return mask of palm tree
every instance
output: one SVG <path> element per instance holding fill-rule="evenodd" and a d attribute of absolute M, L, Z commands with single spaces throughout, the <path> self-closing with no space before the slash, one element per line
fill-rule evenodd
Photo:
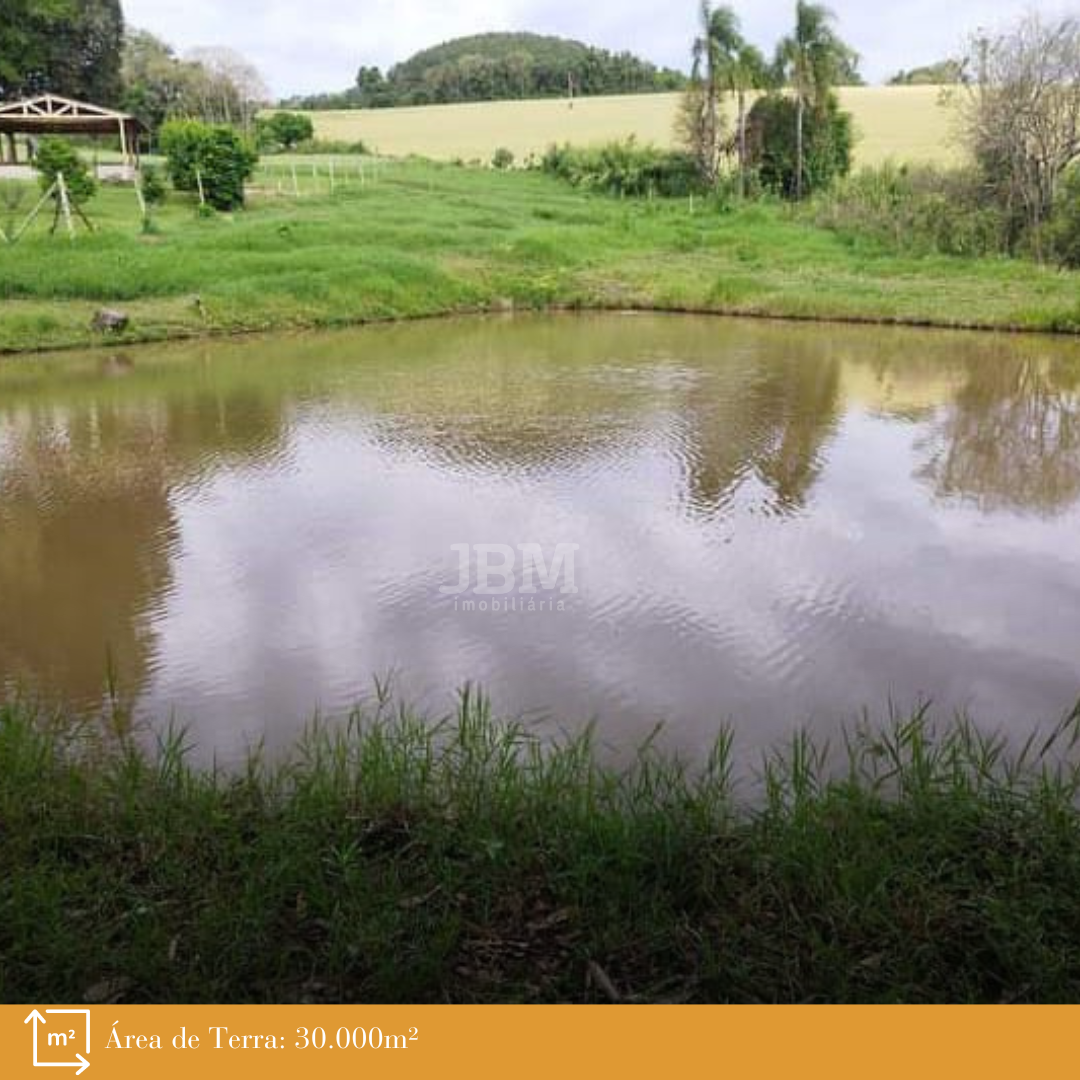
<path fill-rule="evenodd" d="M 695 146 L 706 182 L 713 187 L 716 182 L 723 120 L 718 109 L 721 92 L 736 87 L 734 74 L 740 49 L 746 46 L 739 30 L 739 18 L 730 7 L 722 6 L 713 8 L 708 0 L 702 0 L 700 11 L 700 32 L 693 45 L 692 84 L 700 89 L 700 115 L 695 118 Z"/>
<path fill-rule="evenodd" d="M 767 87 L 769 83 L 769 70 L 763 55 L 755 46 L 743 41 L 737 52 L 734 63 L 731 68 L 732 80 L 732 89 L 736 96 L 738 113 L 737 121 L 739 180 L 739 190 L 740 198 L 746 197 L 747 150 L 747 122 L 748 118 L 747 97 L 750 92 Z"/>
<path fill-rule="evenodd" d="M 701 31 L 694 43 L 692 79 L 702 88 L 700 104 L 703 153 L 700 158 L 711 165 L 703 170 L 711 184 L 715 183 L 716 163 L 721 153 L 721 133 L 723 124 L 719 111 L 721 93 L 731 93 L 736 99 L 738 112 L 736 144 L 739 170 L 740 195 L 745 196 L 747 164 L 747 97 L 750 92 L 768 85 L 768 67 L 761 52 L 742 37 L 739 18 L 729 6 L 713 7 L 705 0 L 701 6 L 700 21 Z"/>
<path fill-rule="evenodd" d="M 852 50 L 842 42 L 833 29 L 835 15 L 824 5 L 798 0 L 796 8 L 796 23 L 794 33 L 778 44 L 776 64 L 778 74 L 792 85 L 796 95 L 797 111 L 796 152 L 796 198 L 803 197 L 805 165 L 804 140 L 805 111 L 809 106 L 822 113 L 826 110 L 830 93 L 845 58 L 852 57 Z"/>

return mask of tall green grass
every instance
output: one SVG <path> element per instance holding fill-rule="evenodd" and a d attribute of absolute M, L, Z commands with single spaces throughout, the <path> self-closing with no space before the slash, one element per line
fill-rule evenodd
<path fill-rule="evenodd" d="M 15 246 L 0 244 L 0 351 L 147 340 L 184 335 L 330 325 L 517 307 L 634 308 L 1080 331 L 1080 274 L 1051 271 L 1022 261 L 959 258 L 897 251 L 876 240 L 824 229 L 778 205 L 718 208 L 699 199 L 615 199 L 572 187 L 546 175 L 401 162 L 380 164 L 363 173 L 341 167 L 332 196 L 326 163 L 298 170 L 299 199 L 293 197 L 291 171 L 264 170 L 244 212 L 202 219 L 182 196 L 155 213 L 147 234 L 132 190 L 105 187 L 87 209 L 98 230 L 92 235 L 49 237 L 43 222 Z M 91 330 L 92 316 L 103 305 L 122 307 L 132 318 L 125 336 L 104 336 Z"/>
<path fill-rule="evenodd" d="M 831 753 L 804 734 L 766 758 L 755 789 L 738 789 L 732 737 L 724 733 L 706 762 L 678 762 L 647 743 L 626 768 L 601 765 L 588 733 L 550 742 L 520 724 L 499 723 L 485 698 L 466 690 L 454 717 L 431 723 L 382 698 L 341 726 L 313 725 L 286 763 L 271 766 L 255 754 L 238 774 L 190 769 L 182 734 L 172 731 L 148 754 L 122 723 L 96 729 L 12 704 L 0 714 L 0 999 L 175 1001 L 1068 1001 L 1080 994 L 1080 763 L 1077 756 L 1080 708 L 1048 737 L 1016 748 L 962 720 L 938 728 L 926 712 L 879 730 L 860 728 Z"/>

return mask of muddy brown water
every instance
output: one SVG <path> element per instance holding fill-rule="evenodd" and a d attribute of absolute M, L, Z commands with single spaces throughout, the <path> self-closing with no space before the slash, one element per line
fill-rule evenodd
<path fill-rule="evenodd" d="M 143 719 L 185 724 L 202 757 L 234 762 L 258 739 L 274 752 L 288 746 L 316 710 L 337 717 L 373 693 L 373 677 L 392 674 L 399 695 L 440 716 L 466 681 L 482 684 L 500 713 L 569 729 L 593 720 L 605 746 L 633 747 L 663 721 L 663 743 L 686 755 L 702 754 L 725 723 L 745 748 L 770 745 L 801 726 L 830 735 L 868 710 L 877 717 L 931 700 L 942 715 L 964 708 L 985 724 L 1016 732 L 1055 722 L 1080 698 L 1080 344 L 1073 340 L 610 314 L 439 322 L 341 332 L 0 360 L 0 685 L 93 713 L 104 708 L 108 677 L 117 701 Z"/>

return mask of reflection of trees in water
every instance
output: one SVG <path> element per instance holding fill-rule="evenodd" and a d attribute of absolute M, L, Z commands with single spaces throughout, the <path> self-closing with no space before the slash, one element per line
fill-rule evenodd
<path fill-rule="evenodd" d="M 255 461 L 264 463 L 280 456 L 284 448 L 284 404 L 277 395 L 269 395 L 251 386 L 239 386 L 224 394 L 208 390 L 188 396 L 176 396 L 166 401 L 166 428 L 170 459 L 179 470 L 178 482 L 186 481 L 193 464 L 212 455 L 216 468 Z"/>
<path fill-rule="evenodd" d="M 5 617 L 0 621 L 0 677 L 24 679 L 61 691 L 72 701 L 83 705 L 101 700 L 110 653 L 124 684 L 125 699 L 148 665 L 150 643 L 144 633 L 145 615 L 169 582 L 169 551 L 177 538 L 163 478 L 166 461 L 165 444 L 154 418 L 105 407 L 60 414 L 48 409 L 23 410 L 18 418 L 18 433 L 0 464 L 0 589 Z"/>
<path fill-rule="evenodd" d="M 285 453 L 287 422 L 305 423 L 305 410 L 361 424 L 392 461 L 410 453 L 434 468 L 520 479 L 523 499 L 537 477 L 557 475 L 583 485 L 632 455 L 657 452 L 676 461 L 678 495 L 694 515 L 717 515 L 743 490 L 766 512 L 789 514 L 801 509 L 824 465 L 824 453 L 856 370 L 859 407 L 932 425 L 922 477 L 943 494 L 977 499 L 981 505 L 1061 510 L 1080 498 L 1079 364 L 1064 344 L 913 332 L 641 317 L 430 324 L 336 335 L 200 345 L 195 350 L 140 350 L 134 365 L 91 358 L 0 368 L 0 677 L 26 673 L 92 701 L 100 695 L 109 641 L 128 686 L 136 688 L 154 660 L 149 616 L 167 596 L 178 529 L 169 495 L 229 468 L 271 463 Z"/>
<path fill-rule="evenodd" d="M 440 347 L 437 364 L 421 372 L 387 374 L 363 388 L 363 404 L 378 419 L 372 435 L 388 454 L 413 454 L 435 468 L 529 480 L 566 469 L 604 470 L 651 445 L 678 461 L 689 507 L 706 515 L 727 504 L 740 485 L 752 477 L 767 489 L 768 509 L 783 514 L 799 509 L 823 464 L 822 447 L 835 426 L 840 402 L 840 365 L 826 337 L 799 335 L 787 328 L 696 320 L 608 320 L 535 335 L 528 323 L 506 335 L 481 324 Z"/>
<path fill-rule="evenodd" d="M 929 436 L 919 445 L 928 458 L 917 474 L 930 483 L 939 497 L 972 500 L 981 510 L 1018 510 L 1050 515 L 1067 510 L 1080 499 L 1080 361 L 1003 353 L 989 362 L 971 362 L 967 369 L 967 382 L 930 428 Z"/>
<path fill-rule="evenodd" d="M 631 452 L 659 421 L 685 472 L 688 505 L 707 514 L 725 506 L 746 481 L 755 480 L 766 488 L 766 509 L 783 514 L 799 510 L 823 467 L 823 451 L 846 404 L 931 428 L 922 448 L 930 457 L 919 475 L 944 496 L 971 498 L 984 508 L 1013 507 L 1052 514 L 1080 500 L 1080 451 L 1077 446 L 1080 362 L 1074 342 L 881 328 L 834 328 L 635 320 L 628 324 L 603 323 L 595 340 L 588 320 L 571 338 L 573 351 L 560 350 L 548 327 L 534 342 L 526 325 L 524 356 L 515 352 L 517 329 L 470 328 L 440 345 L 438 364 L 418 378 L 364 389 L 368 403 L 396 419 L 386 442 L 414 448 L 439 465 L 534 474 L 593 456 L 610 458 Z M 621 357 L 627 362 L 597 367 L 597 358 Z"/>
<path fill-rule="evenodd" d="M 667 361 L 612 373 L 594 369 L 586 376 L 569 369 L 560 378 L 502 385 L 500 394 L 486 394 L 482 409 L 466 407 L 468 377 L 452 378 L 447 371 L 400 396 L 380 396 L 378 407 L 391 417 L 375 427 L 375 437 L 388 453 L 413 453 L 436 468 L 532 479 L 554 471 L 617 463 L 638 448 L 661 441 L 666 451 L 680 462 L 691 507 L 706 514 L 727 503 L 739 484 L 752 475 L 770 491 L 770 508 L 782 514 L 798 509 L 820 470 L 822 445 L 835 424 L 839 399 L 839 369 L 835 361 L 754 357 L 707 372 L 683 370 Z"/>
<path fill-rule="evenodd" d="M 1047 514 L 1061 513 L 1080 499 L 1080 350 L 1074 340 L 1050 340 L 1040 337 L 881 330 L 870 347 L 856 335 L 837 333 L 833 353 L 842 363 L 844 388 L 852 406 L 867 408 L 878 414 L 915 423 L 928 433 L 916 445 L 925 460 L 915 474 L 944 499 L 966 499 L 985 510 L 1010 509 Z"/>
<path fill-rule="evenodd" d="M 840 369 L 837 360 L 826 356 L 812 358 L 786 353 L 778 357 L 754 357 L 752 363 L 733 365 L 723 373 L 723 386 L 708 381 L 687 401 L 688 485 L 691 506 L 706 513 L 727 505 L 739 486 L 751 476 L 768 489 L 767 509 L 782 516 L 799 510 L 822 468 L 824 444 L 835 429 L 839 405 Z"/>
<path fill-rule="evenodd" d="M 62 494 L 44 514 L 32 500 L 18 500 L 8 509 L 0 542 L 0 586 L 4 615 L 0 625 L 0 678 L 25 679 L 60 689 L 76 703 L 91 703 L 102 698 L 109 654 L 122 674 L 125 694 L 135 690 L 147 665 L 151 644 L 145 634 L 146 616 L 155 601 L 169 586 L 169 552 L 175 541 L 174 525 L 163 493 L 144 493 L 138 500 L 107 494 L 69 499 Z"/>
<path fill-rule="evenodd" d="M 151 614 L 170 588 L 172 558 L 179 540 L 177 523 L 170 505 L 170 490 L 196 476 L 208 454 L 239 462 L 266 457 L 281 441 L 280 406 L 252 394 L 184 396 L 135 404 L 102 392 L 82 396 L 74 406 L 59 406 L 44 400 L 0 404 L 0 427 L 5 428 L 0 480 L 0 682 L 26 680 L 64 693 L 74 703 L 86 705 L 101 701 L 110 657 L 120 678 L 123 701 L 130 703 L 136 697 L 152 663 Z"/>

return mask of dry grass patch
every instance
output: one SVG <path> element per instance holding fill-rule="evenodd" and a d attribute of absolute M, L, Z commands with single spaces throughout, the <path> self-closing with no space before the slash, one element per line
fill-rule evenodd
<path fill-rule="evenodd" d="M 497 148 L 507 147 L 521 163 L 531 154 L 539 156 L 553 143 L 594 144 L 634 136 L 641 142 L 669 148 L 677 142 L 674 129 L 679 94 L 654 94 L 577 99 L 571 107 L 565 99 L 496 102 L 390 109 L 314 113 L 317 136 L 322 139 L 349 142 L 361 140 L 388 156 L 418 155 L 440 160 L 489 161 Z M 852 112 L 860 138 L 856 148 L 856 166 L 877 165 L 888 159 L 953 164 L 957 159 L 952 110 L 942 105 L 939 87 L 856 87 L 840 91 L 843 106 Z"/>

